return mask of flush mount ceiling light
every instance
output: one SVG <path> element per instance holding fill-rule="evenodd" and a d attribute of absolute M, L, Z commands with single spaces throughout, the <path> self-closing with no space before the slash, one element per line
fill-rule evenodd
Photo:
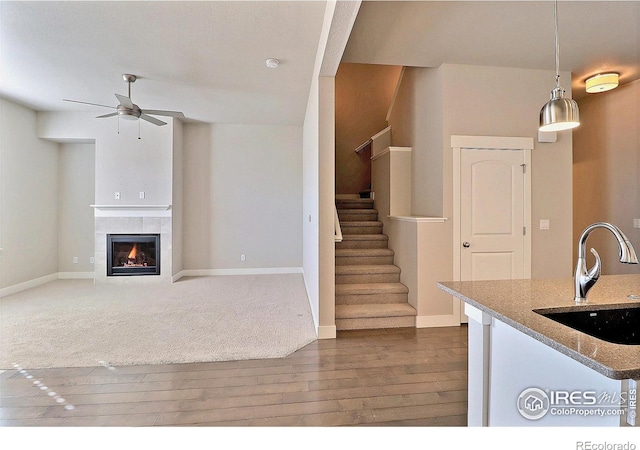
<path fill-rule="evenodd" d="M 557 0 L 554 0 L 554 7 L 555 43 L 555 53 L 556 83 L 555 87 L 551 92 L 551 99 L 543 107 L 540 112 L 540 125 L 539 130 L 544 132 L 568 130 L 579 126 L 579 112 L 577 103 L 572 99 L 564 98 L 565 90 L 559 86 L 559 53 L 558 30 L 557 5 Z"/>
<path fill-rule="evenodd" d="M 278 59 L 272 58 L 270 58 L 265 61 L 267 67 L 273 69 L 278 67 L 280 62 Z"/>
<path fill-rule="evenodd" d="M 619 73 L 603 73 L 591 77 L 586 80 L 586 93 L 596 93 L 608 91 L 613 89 L 617 87 L 619 83 Z"/>

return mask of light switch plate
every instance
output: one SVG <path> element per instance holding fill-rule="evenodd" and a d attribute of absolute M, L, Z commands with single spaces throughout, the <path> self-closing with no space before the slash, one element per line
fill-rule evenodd
<path fill-rule="evenodd" d="M 541 219 L 540 222 L 540 229 L 542 230 L 546 230 L 550 229 L 550 221 L 547 219 Z"/>

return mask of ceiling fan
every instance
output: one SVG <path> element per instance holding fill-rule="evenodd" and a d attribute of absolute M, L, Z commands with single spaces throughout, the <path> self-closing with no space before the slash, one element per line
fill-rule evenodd
<path fill-rule="evenodd" d="M 124 81 L 128 83 L 128 96 L 124 96 L 116 93 L 115 95 L 119 103 L 117 107 L 66 99 L 62 99 L 64 101 L 85 104 L 115 109 L 115 112 L 95 117 L 98 118 L 105 118 L 117 116 L 130 120 L 142 119 L 158 126 L 166 125 L 166 123 L 150 115 L 169 116 L 179 118 L 185 118 L 184 113 L 176 111 L 158 110 L 142 109 L 131 101 L 131 83 L 136 82 L 137 76 L 130 74 L 123 74 Z"/>

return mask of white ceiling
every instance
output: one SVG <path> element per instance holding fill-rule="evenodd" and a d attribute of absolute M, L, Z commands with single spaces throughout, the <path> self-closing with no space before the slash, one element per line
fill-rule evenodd
<path fill-rule="evenodd" d="M 41 111 L 93 111 L 96 115 L 108 113 L 109 109 L 63 102 L 63 98 L 116 106 L 115 93 L 128 94 L 122 73 L 138 74 L 139 80 L 132 85 L 132 100 L 144 109 L 182 110 L 188 119 L 207 122 L 226 123 L 302 125 L 325 9 L 325 1 L 96 1 L 44 2 L 0 0 L 0 95 Z M 363 1 L 343 61 L 433 67 L 445 62 L 554 70 L 553 3 L 549 1 L 442 2 L 426 1 Z M 583 88 L 576 88 L 586 76 L 605 69 L 619 70 L 622 82 L 640 78 L 640 1 L 559 1 L 561 69 L 574 72 L 574 97 L 580 97 Z M 281 66 L 273 71 L 265 67 L 265 58 L 280 58 Z M 560 80 L 566 88 L 569 80 Z"/>
<path fill-rule="evenodd" d="M 0 4 L 0 95 L 26 105 L 36 110 L 71 111 L 87 110 L 100 114 L 110 113 L 109 109 L 63 102 L 63 98 L 114 106 L 118 103 L 113 93 L 127 95 L 127 85 L 122 78 L 122 73 L 131 73 L 140 77 L 132 86 L 132 100 L 143 109 L 181 110 L 188 119 L 207 122 L 299 125 L 303 122 L 325 7 L 325 1 L 284 2 L 268 1 L 107 1 L 35 2 L 2 0 Z M 276 58 L 282 61 L 278 69 L 268 69 L 264 63 L 266 58 Z"/>
<path fill-rule="evenodd" d="M 345 62 L 433 67 L 449 63 L 555 70 L 553 1 L 367 1 L 362 4 L 343 58 Z M 640 78 L 640 1 L 561 1 L 558 4 L 560 70 L 573 72 L 573 96 L 577 98 L 584 96 L 584 79 L 605 70 L 619 71 L 621 84 Z M 561 79 L 561 85 L 568 89 L 570 81 Z"/>

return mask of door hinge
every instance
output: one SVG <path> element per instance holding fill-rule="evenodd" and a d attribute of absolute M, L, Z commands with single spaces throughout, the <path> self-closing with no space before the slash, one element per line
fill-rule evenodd
<path fill-rule="evenodd" d="M 526 236 L 526 227 L 523 227 L 523 236 Z"/>
<path fill-rule="evenodd" d="M 523 174 L 526 173 L 527 170 L 526 165 L 527 164 L 521 164 L 520 166 L 522 167 L 523 173 Z"/>

